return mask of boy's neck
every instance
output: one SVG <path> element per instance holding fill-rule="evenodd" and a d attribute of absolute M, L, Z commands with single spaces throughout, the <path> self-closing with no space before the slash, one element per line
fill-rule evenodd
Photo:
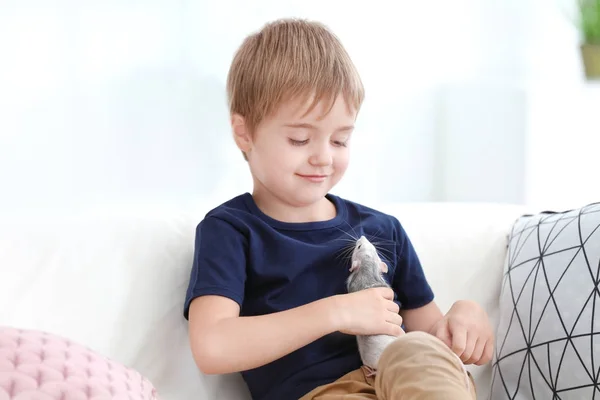
<path fill-rule="evenodd" d="M 292 223 L 317 222 L 330 220 L 336 217 L 336 209 L 334 204 L 325 197 L 318 201 L 310 205 L 302 207 L 298 207 L 287 203 L 279 199 L 272 194 L 265 190 L 257 190 L 255 189 L 252 194 L 254 201 L 259 209 L 265 214 L 270 217 L 281 222 Z"/>

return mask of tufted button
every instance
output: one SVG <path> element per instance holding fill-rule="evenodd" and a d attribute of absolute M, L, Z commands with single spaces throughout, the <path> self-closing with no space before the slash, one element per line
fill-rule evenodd
<path fill-rule="evenodd" d="M 0 327 L 0 400 L 158 400 L 156 390 L 148 380 L 136 371 L 126 367 L 68 339 L 45 332 Z"/>

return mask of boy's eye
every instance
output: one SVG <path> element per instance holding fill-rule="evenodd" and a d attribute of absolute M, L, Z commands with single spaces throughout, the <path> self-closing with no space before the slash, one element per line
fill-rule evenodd
<path fill-rule="evenodd" d="M 334 142 L 334 143 L 336 146 L 345 147 L 347 146 L 347 142 L 335 141 Z"/>
<path fill-rule="evenodd" d="M 307 143 L 308 143 L 308 139 L 300 141 L 299 140 L 295 140 L 290 138 L 289 140 L 292 145 L 299 146 L 303 145 Z"/>

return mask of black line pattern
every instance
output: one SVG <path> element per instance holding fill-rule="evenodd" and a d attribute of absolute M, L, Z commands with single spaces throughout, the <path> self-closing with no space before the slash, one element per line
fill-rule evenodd
<path fill-rule="evenodd" d="M 520 217 L 515 223 L 509 237 L 508 251 L 500 298 L 500 319 L 497 333 L 490 400 L 510 399 L 514 400 L 537 399 L 541 400 L 600 399 L 600 202 L 579 209 L 561 212 L 548 212 Z"/>

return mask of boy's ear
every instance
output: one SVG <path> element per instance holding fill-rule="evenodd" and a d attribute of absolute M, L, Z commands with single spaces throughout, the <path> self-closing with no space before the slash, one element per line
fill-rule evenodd
<path fill-rule="evenodd" d="M 387 273 L 388 271 L 388 267 L 386 263 L 382 261 L 381 260 L 380 265 L 382 273 Z"/>
<path fill-rule="evenodd" d="M 245 153 L 249 151 L 252 146 L 252 139 L 246 125 L 245 118 L 238 114 L 233 114 L 231 117 L 231 124 L 235 142 L 238 147 L 241 151 Z"/>

